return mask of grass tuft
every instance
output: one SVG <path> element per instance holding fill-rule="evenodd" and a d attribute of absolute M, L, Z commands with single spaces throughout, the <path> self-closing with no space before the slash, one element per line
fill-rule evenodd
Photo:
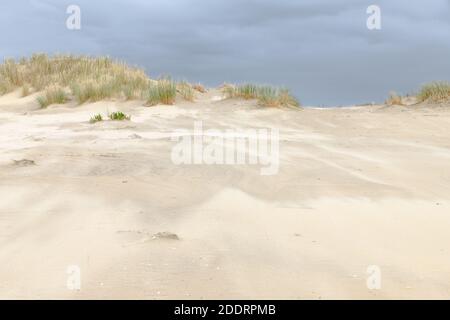
<path fill-rule="evenodd" d="M 385 104 L 390 106 L 397 105 L 402 106 L 403 104 L 402 97 L 395 92 L 391 91 L 388 98 L 385 102 Z"/>
<path fill-rule="evenodd" d="M 91 123 L 95 123 L 98 122 L 103 121 L 103 118 L 101 114 L 97 114 L 91 117 L 89 122 Z"/>
<path fill-rule="evenodd" d="M 192 102 L 194 102 L 195 95 L 193 87 L 188 83 L 184 81 L 179 83 L 178 82 L 177 89 L 178 93 L 186 100 Z"/>
<path fill-rule="evenodd" d="M 53 104 L 62 104 L 66 103 L 68 99 L 66 93 L 62 88 L 56 86 L 54 87 L 50 87 L 46 90 L 44 95 L 42 96 L 37 97 L 37 100 L 41 108 L 45 108 L 50 105 Z"/>
<path fill-rule="evenodd" d="M 112 120 L 120 121 L 125 120 L 130 120 L 131 118 L 131 116 L 127 115 L 120 111 L 116 112 L 114 112 L 109 114 L 109 118 Z"/>
<path fill-rule="evenodd" d="M 417 96 L 418 102 L 429 102 L 433 103 L 450 102 L 450 83 L 445 81 L 436 81 L 423 86 Z"/>
<path fill-rule="evenodd" d="M 113 97 L 115 94 L 115 90 L 117 89 L 112 82 L 105 81 L 101 81 L 97 83 L 90 82 L 82 84 L 73 84 L 71 87 L 72 93 L 79 104 L 82 104 L 88 101 L 93 102 L 104 100 Z"/>
<path fill-rule="evenodd" d="M 207 91 L 206 89 L 202 84 L 198 83 L 196 84 L 195 84 L 191 87 L 195 90 L 201 93 L 206 93 Z"/>
<path fill-rule="evenodd" d="M 290 94 L 290 92 L 286 89 L 282 89 L 269 86 L 262 86 L 251 84 L 245 84 L 240 86 L 236 86 L 228 84 L 223 86 L 223 91 L 226 97 L 231 98 L 237 97 L 238 98 L 242 98 L 248 100 L 253 99 L 257 99 L 259 104 L 263 106 L 270 107 L 279 107 L 281 106 L 286 107 L 291 106 L 296 107 L 300 107 L 300 104 L 296 98 Z"/>
<path fill-rule="evenodd" d="M 147 94 L 147 105 L 153 106 L 159 104 L 171 105 L 175 103 L 176 95 L 177 91 L 176 84 L 169 78 L 159 79 L 156 84 L 151 84 L 148 89 Z"/>

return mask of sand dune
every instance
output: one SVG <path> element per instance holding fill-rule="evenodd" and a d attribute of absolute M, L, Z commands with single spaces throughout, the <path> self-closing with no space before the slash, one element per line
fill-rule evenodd
<path fill-rule="evenodd" d="M 175 106 L 144 107 L 141 103 L 114 101 L 80 105 L 53 106 L 38 110 L 34 95 L 22 99 L 17 91 L 0 98 L 0 240 L 0 298 L 137 298 L 144 299 L 187 298 L 274 298 L 278 299 L 387 298 L 450 298 L 450 262 L 448 258 L 450 238 L 450 108 L 373 106 L 335 109 L 293 109 L 259 108 L 253 101 L 221 100 L 219 91 L 211 90 L 193 103 L 179 101 Z M 176 129 L 192 130 L 195 121 L 201 121 L 206 129 L 279 128 L 279 174 L 262 176 L 259 165 L 176 165 L 171 161 L 172 135 Z M 107 121 L 91 124 L 88 119 L 97 112 L 105 114 L 117 110 L 131 114 L 131 121 Z M 70 290 L 67 286 L 67 267 L 79 266 L 81 273 L 81 290 Z M 368 266 L 377 265 L 381 271 L 381 288 L 373 291 L 367 287 Z"/>

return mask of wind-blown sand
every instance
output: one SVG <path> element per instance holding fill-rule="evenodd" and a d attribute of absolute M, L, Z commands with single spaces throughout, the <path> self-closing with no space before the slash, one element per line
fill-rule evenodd
<path fill-rule="evenodd" d="M 174 299 L 271 298 L 279 299 L 386 298 L 450 298 L 450 108 L 369 106 L 352 108 L 287 110 L 258 108 L 254 102 L 233 100 L 216 101 L 217 92 L 211 91 L 194 104 L 180 101 L 176 106 L 144 107 L 137 102 L 102 102 L 78 106 L 54 106 L 36 111 L 35 95 L 20 99 L 18 92 L 0 97 L 0 298 L 105 298 Z M 280 132 L 280 166 L 278 175 L 262 176 L 257 165 L 174 165 L 170 157 L 174 142 L 169 138 L 175 129 L 193 129 L 194 121 L 200 121 L 208 128 L 278 128 Z M 106 115 L 107 111 L 121 110 L 131 115 L 131 121 L 88 123 L 89 118 L 98 111 Z M 81 290 L 72 291 L 67 288 L 67 267 L 78 265 L 81 271 Z M 381 290 L 369 290 L 366 283 L 371 264 L 381 269 Z M 161 232 L 177 234 L 179 240 L 153 236 Z M 25 159 L 35 162 L 16 162 Z"/>

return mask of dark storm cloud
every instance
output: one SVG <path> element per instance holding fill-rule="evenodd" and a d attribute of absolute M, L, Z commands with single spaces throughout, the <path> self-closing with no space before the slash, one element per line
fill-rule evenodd
<path fill-rule="evenodd" d="M 328 104 L 332 105 L 383 100 L 391 89 L 405 93 L 415 90 L 420 84 L 429 80 L 450 78 L 450 0 L 415 1 L 315 0 L 299 1 L 261 0 L 241 1 L 219 0 L 215 1 L 197 0 L 127 0 L 92 1 L 85 0 L 3 1 L 0 5 L 0 26 L 3 33 L 0 55 L 17 57 L 38 51 L 84 53 L 96 55 L 106 54 L 144 67 L 150 75 L 170 74 L 174 77 L 216 85 L 224 81 L 235 82 L 252 81 L 290 87 L 305 104 Z M 82 29 L 78 31 L 66 30 L 66 8 L 70 3 L 81 6 Z M 370 31 L 366 28 L 366 8 L 371 4 L 380 5 L 382 13 L 382 30 Z"/>

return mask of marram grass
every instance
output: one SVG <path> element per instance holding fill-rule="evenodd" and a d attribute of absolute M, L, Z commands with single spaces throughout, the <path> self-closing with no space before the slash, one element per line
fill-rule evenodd
<path fill-rule="evenodd" d="M 177 84 L 177 91 L 183 98 L 184 99 L 191 102 L 194 102 L 195 96 L 194 89 L 192 85 L 184 81 L 183 81 Z"/>
<path fill-rule="evenodd" d="M 198 83 L 193 85 L 192 84 L 192 88 L 197 91 L 201 93 L 206 93 L 207 91 L 206 89 L 202 84 Z"/>
<path fill-rule="evenodd" d="M 395 105 L 399 105 L 399 106 L 403 105 L 402 97 L 398 94 L 396 92 L 392 91 L 393 92 L 390 92 L 389 96 L 385 103 L 387 105 L 391 106 Z"/>
<path fill-rule="evenodd" d="M 131 67 L 121 62 L 113 60 L 107 57 L 97 57 L 62 55 L 50 57 L 45 54 L 35 54 L 29 58 L 23 58 L 18 61 L 9 59 L 0 65 L 0 94 L 4 94 L 22 87 L 24 92 L 35 91 L 42 91 L 51 86 L 58 86 L 62 88 L 70 88 L 72 94 L 79 103 L 112 98 L 122 98 L 131 99 L 139 97 L 149 86 L 150 80 L 143 70 Z"/>
<path fill-rule="evenodd" d="M 432 82 L 423 86 L 422 87 L 417 96 L 418 102 L 429 102 L 433 103 L 450 102 L 450 82 L 442 81 L 435 81 L 437 82 Z"/>
<path fill-rule="evenodd" d="M 159 104 L 171 105 L 175 103 L 176 96 L 177 92 L 177 88 L 175 82 L 168 78 L 158 80 L 156 83 L 150 85 L 147 92 L 147 105 L 153 106 Z"/>
<path fill-rule="evenodd" d="M 50 105 L 55 104 L 63 104 L 67 102 L 68 100 L 66 92 L 62 88 L 55 86 L 54 87 L 50 87 L 46 89 L 44 95 L 37 97 L 37 100 L 41 108 L 45 108 Z"/>
<path fill-rule="evenodd" d="M 295 107 L 299 107 L 300 104 L 296 98 L 290 94 L 290 92 L 286 89 L 282 89 L 269 86 L 263 86 L 251 84 L 246 84 L 238 86 L 230 85 L 228 84 L 223 87 L 223 91 L 225 95 L 229 98 L 234 98 L 234 97 L 246 99 L 257 99 L 259 104 L 263 106 L 272 107 L 289 107 L 287 106 Z"/>
<path fill-rule="evenodd" d="M 195 101 L 195 92 L 204 94 L 208 91 L 200 84 L 193 85 L 183 81 L 178 83 L 166 78 L 155 80 L 150 79 L 143 70 L 106 57 L 97 57 L 66 55 L 49 56 L 45 54 L 35 54 L 28 58 L 22 58 L 18 60 L 10 59 L 5 60 L 0 66 L 0 96 L 20 88 L 24 97 L 32 93 L 39 93 L 37 100 L 42 108 L 55 103 L 64 103 L 70 100 L 74 100 L 79 104 L 104 100 L 115 99 L 129 100 L 140 99 L 144 100 L 151 106 L 159 104 L 170 105 L 174 104 L 178 95 L 188 101 Z M 224 90 L 228 96 L 246 99 L 257 99 L 261 105 L 270 106 L 299 106 L 298 102 L 287 90 L 265 86 L 248 84 L 241 86 L 226 86 Z"/>

